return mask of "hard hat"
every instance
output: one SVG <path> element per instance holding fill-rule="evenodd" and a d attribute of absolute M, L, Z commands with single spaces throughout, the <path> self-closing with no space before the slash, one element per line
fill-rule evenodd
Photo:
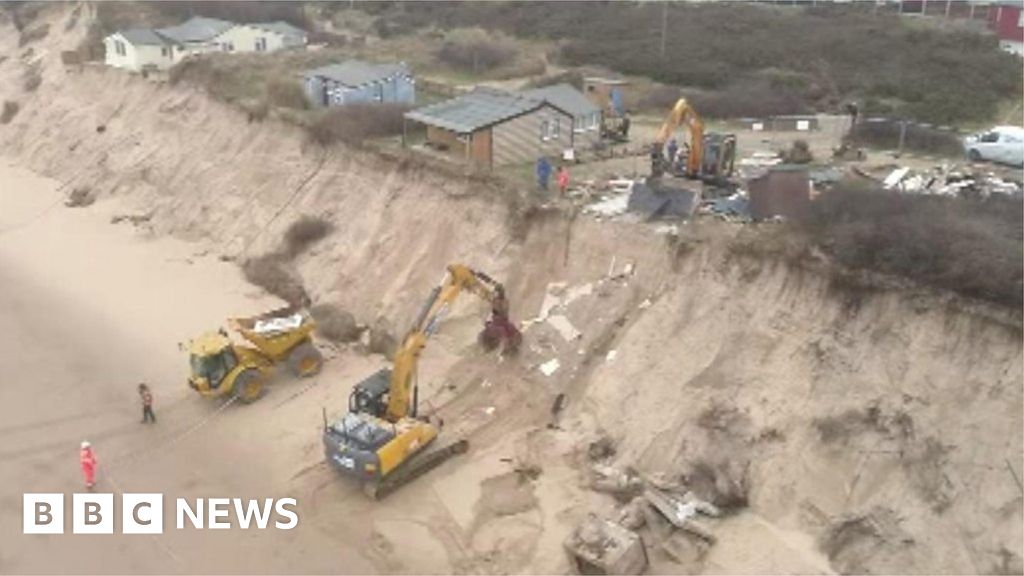
<path fill-rule="evenodd" d="M 87 448 L 91 446 L 90 442 L 86 441 L 83 441 L 81 444 L 81 448 L 83 449 Z"/>

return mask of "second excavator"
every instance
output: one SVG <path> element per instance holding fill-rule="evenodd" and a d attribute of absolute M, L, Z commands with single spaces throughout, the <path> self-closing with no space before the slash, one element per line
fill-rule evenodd
<path fill-rule="evenodd" d="M 508 318 L 508 308 L 503 286 L 487 275 L 460 264 L 448 265 L 444 279 L 433 291 L 395 354 L 393 368 L 381 370 L 355 385 L 350 395 L 347 414 L 330 424 L 325 413 L 323 439 L 327 459 L 336 469 L 363 482 L 365 493 L 376 499 L 382 498 L 402 485 L 468 449 L 468 441 L 461 439 L 439 449 L 425 450 L 438 436 L 439 426 L 429 419 L 418 415 L 418 389 L 415 382 L 419 357 L 429 338 L 434 334 L 453 303 L 464 290 L 474 293 L 490 303 L 492 312 L 479 339 L 487 350 L 503 344 L 506 352 L 515 353 L 521 341 L 521 334 Z"/>
<path fill-rule="evenodd" d="M 705 133 L 703 122 L 693 107 L 684 99 L 679 99 L 670 111 L 651 149 L 651 177 L 658 178 L 667 172 L 695 179 L 711 180 L 727 178 L 732 175 L 736 149 L 736 139 L 734 135 L 727 134 Z M 679 161 L 674 157 L 666 158 L 665 152 L 666 144 L 680 126 L 686 126 L 690 137 L 684 161 Z"/>

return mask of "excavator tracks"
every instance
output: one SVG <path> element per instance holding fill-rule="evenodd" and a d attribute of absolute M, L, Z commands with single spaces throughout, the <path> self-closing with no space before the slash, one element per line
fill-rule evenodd
<path fill-rule="evenodd" d="M 457 455 L 467 453 L 469 445 L 468 440 L 462 439 L 441 448 L 422 455 L 415 456 L 381 481 L 363 484 L 364 491 L 367 495 L 375 500 L 381 500 L 407 483 L 412 481 L 439 466 L 449 459 Z"/>

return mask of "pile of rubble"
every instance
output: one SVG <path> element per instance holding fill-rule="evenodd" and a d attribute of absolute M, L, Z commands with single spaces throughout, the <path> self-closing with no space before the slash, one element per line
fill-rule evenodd
<path fill-rule="evenodd" d="M 613 518 L 601 519 L 592 514 L 572 532 L 563 545 L 577 573 L 596 574 L 641 574 L 646 569 L 649 550 L 657 550 L 683 565 L 699 560 L 717 540 L 706 519 L 718 519 L 723 512 L 712 503 L 701 499 L 680 484 L 646 476 L 632 469 L 612 466 L 602 461 L 614 455 L 614 448 L 594 443 L 587 452 L 592 461 L 588 486 L 594 491 L 609 494 L 622 504 Z"/>
<path fill-rule="evenodd" d="M 993 194 L 999 194 L 1019 197 L 1023 193 L 1021 182 L 1002 178 L 991 172 L 982 172 L 967 170 L 955 165 L 944 164 L 928 170 L 919 171 L 906 167 L 899 167 L 891 170 L 881 181 L 884 188 L 906 193 L 940 195 L 959 197 L 985 198 Z M 861 172 L 862 176 L 874 179 L 874 177 Z"/>

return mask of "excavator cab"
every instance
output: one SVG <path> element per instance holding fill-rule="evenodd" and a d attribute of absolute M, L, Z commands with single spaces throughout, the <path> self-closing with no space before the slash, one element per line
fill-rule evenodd
<path fill-rule="evenodd" d="M 733 134 L 707 133 L 704 140 L 704 155 L 701 165 L 701 175 L 702 179 L 718 180 L 725 179 L 731 176 L 734 170 L 736 147 L 736 138 Z"/>
<path fill-rule="evenodd" d="M 349 413 L 357 413 L 370 414 L 378 418 L 383 418 L 387 409 L 389 390 L 392 370 L 385 368 L 378 371 L 356 384 L 353 388 L 349 398 Z"/>

